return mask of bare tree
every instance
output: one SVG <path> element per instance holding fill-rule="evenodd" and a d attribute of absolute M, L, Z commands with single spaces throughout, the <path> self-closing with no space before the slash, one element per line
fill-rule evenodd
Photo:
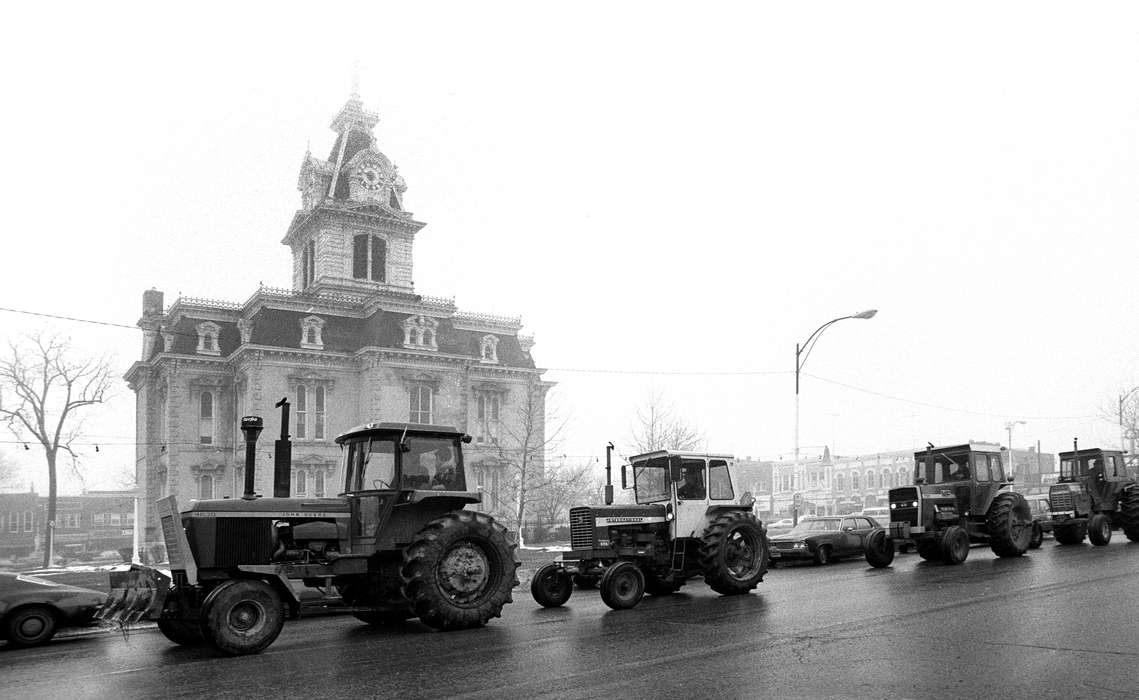
<path fill-rule="evenodd" d="M 15 469 L 12 463 L 6 454 L 0 452 L 0 488 L 7 488 L 15 483 Z"/>
<path fill-rule="evenodd" d="M 637 424 L 633 428 L 630 441 L 636 452 L 643 453 L 661 449 L 684 450 L 694 450 L 704 443 L 704 435 L 684 419 L 678 415 L 675 406 L 665 397 L 663 392 L 657 389 L 652 389 L 645 403 L 636 413 Z"/>
<path fill-rule="evenodd" d="M 3 391 L 4 402 L 0 407 L 0 416 L 18 440 L 35 439 L 44 450 L 48 471 L 48 492 L 47 527 L 44 551 L 44 567 L 50 566 L 53 557 L 57 491 L 57 461 L 62 451 L 77 460 L 72 446 L 82 435 L 83 419 L 76 412 L 87 406 L 102 403 L 108 398 L 112 382 L 109 362 L 105 359 L 73 359 L 70 345 L 64 340 L 37 334 L 26 337 L 21 344 L 9 343 L 10 354 L 0 360 L 0 387 Z"/>
<path fill-rule="evenodd" d="M 546 465 L 545 485 L 533 494 L 532 502 L 534 511 L 540 518 L 549 523 L 568 522 L 568 512 L 571 507 L 601 502 L 601 479 L 594 459 L 587 463 L 568 464 L 563 457 L 559 462 Z"/>
<path fill-rule="evenodd" d="M 1129 452 L 1127 458 L 1132 467 L 1139 466 L 1135 452 L 1139 439 L 1139 386 L 1129 389 L 1121 389 L 1118 395 L 1110 400 L 1104 402 L 1099 412 L 1101 418 L 1118 426 L 1121 448 Z"/>
<path fill-rule="evenodd" d="M 524 520 L 533 493 L 545 487 L 550 481 L 544 468 L 545 456 L 556 443 L 564 424 L 551 412 L 547 412 L 547 392 L 553 385 L 533 377 L 526 386 L 524 395 L 514 411 L 514 420 L 504 422 L 503 428 L 504 438 L 499 447 L 499 459 L 506 468 L 510 488 L 513 492 L 513 515 L 516 539 L 519 546 L 523 545 L 522 529 Z M 546 430 L 549 424 L 556 424 L 553 430 Z"/>

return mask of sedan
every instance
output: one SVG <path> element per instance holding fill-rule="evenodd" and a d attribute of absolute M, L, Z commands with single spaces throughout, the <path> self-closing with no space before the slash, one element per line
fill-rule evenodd
<path fill-rule="evenodd" d="M 50 640 L 58 628 L 65 626 L 78 626 L 90 622 L 94 614 L 105 601 L 106 594 L 90 589 L 57 583 L 31 575 L 4 572 L 0 572 L 0 639 L 6 639 L 9 646 L 26 647 L 45 643 Z"/>
<path fill-rule="evenodd" d="M 824 565 L 837 558 L 844 556 L 863 556 L 865 539 L 871 531 L 879 527 L 877 521 L 867 516 L 822 516 L 802 521 L 794 528 L 788 532 L 769 537 L 771 561 L 773 565 L 779 561 L 800 560 L 812 560 L 815 564 Z"/>

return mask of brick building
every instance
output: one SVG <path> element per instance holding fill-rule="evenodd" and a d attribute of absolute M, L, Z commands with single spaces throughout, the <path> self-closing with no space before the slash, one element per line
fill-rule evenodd
<path fill-rule="evenodd" d="M 12 559 L 25 557 L 38 548 L 43 529 L 44 513 L 41 504 L 41 498 L 33 490 L 26 493 L 0 493 L 0 559 Z"/>
<path fill-rule="evenodd" d="M 262 415 L 266 424 L 256 462 L 256 491 L 272 494 L 272 440 L 280 434 L 280 417 L 273 404 L 283 397 L 290 398 L 294 495 L 335 495 L 341 490 L 340 451 L 332 439 L 352 426 L 375 420 L 452 425 L 475 436 L 466 457 L 468 485 L 484 489 L 484 509 L 505 514 L 510 498 L 510 465 L 522 423 L 532 422 L 541 444 L 546 383 L 530 354 L 533 338 L 520 335 L 521 319 L 461 312 L 450 299 L 419 295 L 413 285 L 413 242 L 423 226 L 405 207 L 406 184 L 371 134 L 379 119 L 353 95 L 330 124 L 336 136 L 327 160 L 305 153 L 297 182 L 302 201 L 281 242 L 292 250 L 292 289 L 257 288 L 244 303 L 182 297 L 164 310 L 162 292 L 153 289 L 143 293 L 143 353 L 125 375 L 136 395 L 137 479 L 146 496 L 145 537 L 150 544 L 161 540 L 151 505 L 159 497 L 174 493 L 179 499 L 237 497 L 242 493 L 244 448 L 238 425 L 240 415 Z"/>

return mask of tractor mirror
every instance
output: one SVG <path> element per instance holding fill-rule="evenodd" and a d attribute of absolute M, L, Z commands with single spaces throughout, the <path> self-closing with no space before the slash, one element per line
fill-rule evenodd
<path fill-rule="evenodd" d="M 681 466 L 680 460 L 677 456 L 669 459 L 670 481 L 677 482 L 683 480 L 683 472 Z"/>

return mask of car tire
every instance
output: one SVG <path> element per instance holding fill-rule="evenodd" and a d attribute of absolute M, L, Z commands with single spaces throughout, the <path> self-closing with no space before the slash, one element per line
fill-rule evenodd
<path fill-rule="evenodd" d="M 599 583 L 601 596 L 606 605 L 612 609 L 617 610 L 629 609 L 637 605 L 644 596 L 645 588 L 645 578 L 639 567 L 631 562 L 625 561 L 620 561 L 607 568 Z"/>
<path fill-rule="evenodd" d="M 1043 529 L 1039 522 L 1033 522 L 1032 535 L 1028 545 L 1030 549 L 1037 549 L 1041 547 L 1043 541 L 1044 535 Z"/>
<path fill-rule="evenodd" d="M 875 568 L 883 568 L 891 565 L 894 559 L 895 553 L 894 544 L 887 531 L 883 529 L 876 529 L 867 536 L 865 548 L 865 558 L 870 565 Z"/>
<path fill-rule="evenodd" d="M 824 566 L 831 562 L 831 548 L 827 545 L 822 545 L 817 548 L 814 554 L 814 563 L 818 566 Z"/>
<path fill-rule="evenodd" d="M 541 566 L 531 579 L 531 595 L 538 604 L 545 608 L 559 607 L 569 600 L 573 591 L 573 581 L 562 565 L 554 563 Z"/>
<path fill-rule="evenodd" d="M 1092 545 L 1097 546 L 1105 546 L 1110 542 L 1112 534 L 1112 529 L 1110 519 L 1104 513 L 1097 513 L 1092 515 L 1088 522 L 1088 538 Z"/>
<path fill-rule="evenodd" d="M 44 606 L 34 605 L 17 609 L 8 615 L 5 625 L 5 637 L 11 647 L 29 647 L 47 643 L 54 635 L 57 627 L 55 615 L 52 610 Z"/>
<path fill-rule="evenodd" d="M 953 565 L 963 563 L 969 555 L 970 544 L 967 532 L 961 526 L 950 526 L 945 531 L 942 537 L 941 544 L 942 558 L 945 563 Z"/>

